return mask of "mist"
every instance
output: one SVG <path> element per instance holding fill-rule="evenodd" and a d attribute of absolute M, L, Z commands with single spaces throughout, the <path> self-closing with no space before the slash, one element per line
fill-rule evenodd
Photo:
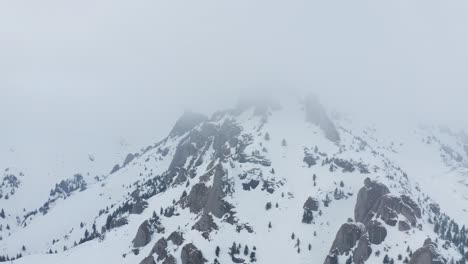
<path fill-rule="evenodd" d="M 100 149 L 111 149 L 117 158 L 123 145 L 134 150 L 164 138 L 182 111 L 189 109 L 207 114 L 217 110 L 233 106 L 240 96 L 269 94 L 292 91 L 299 94 L 316 93 L 328 108 L 356 116 L 383 119 L 398 123 L 401 118 L 412 118 L 419 121 L 453 125 L 458 128 L 468 128 L 466 103 L 468 78 L 468 3 L 464 1 L 342 1 L 246 1 L 120 1 L 62 1 L 54 0 L 34 1 L 21 0 L 0 2 L 0 120 L 3 125 L 0 142 L 3 150 L 22 148 L 22 159 L 34 159 L 38 152 L 45 155 L 62 150 L 67 158 Z"/>

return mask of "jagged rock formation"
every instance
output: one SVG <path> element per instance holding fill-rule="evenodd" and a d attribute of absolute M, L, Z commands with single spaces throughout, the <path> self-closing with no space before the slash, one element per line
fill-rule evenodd
<path fill-rule="evenodd" d="M 424 243 L 423 247 L 415 251 L 412 256 L 409 263 L 412 264 L 446 264 L 447 260 L 441 256 L 441 255 L 438 250 L 437 244 L 433 243 L 430 239 L 427 239 Z"/>
<path fill-rule="evenodd" d="M 367 260 L 370 255 L 372 251 L 370 246 L 369 239 L 366 233 L 366 229 L 364 225 L 360 223 L 344 223 L 340 228 L 333 243 L 330 253 L 325 260 L 324 264 L 338 264 L 338 255 L 349 254 L 354 247 L 355 249 L 352 253 L 354 257 L 355 263 L 363 263 Z"/>
<path fill-rule="evenodd" d="M 151 240 L 151 233 L 149 225 L 149 223 L 146 219 L 140 226 L 138 229 L 137 233 L 133 241 L 133 245 L 135 248 L 139 247 L 143 247 L 147 245 Z"/>
<path fill-rule="evenodd" d="M 377 245 L 381 244 L 385 239 L 387 235 L 387 231 L 385 227 L 380 223 L 380 221 L 375 220 L 371 220 L 368 224 L 367 228 L 370 242 Z"/>
<path fill-rule="evenodd" d="M 355 217 L 355 221 L 364 223 L 369 213 L 382 196 L 390 192 L 388 188 L 383 184 L 372 181 L 367 177 L 364 182 L 364 187 L 360 189 L 358 194 L 354 212 Z"/>
<path fill-rule="evenodd" d="M 196 113 L 189 111 L 185 111 L 184 113 L 175 124 L 171 132 L 170 131 L 170 136 L 179 136 L 184 134 L 199 124 L 208 120 L 208 119 L 209 118 L 204 115 Z"/>
<path fill-rule="evenodd" d="M 323 131 L 328 139 L 334 142 L 338 143 L 340 140 L 340 136 L 334 124 L 328 116 L 325 109 L 319 101 L 317 97 L 313 95 L 309 95 L 305 101 L 306 121 L 313 123 L 320 127 Z"/>
<path fill-rule="evenodd" d="M 340 254 L 348 252 L 355 246 L 357 241 L 367 232 L 365 226 L 360 223 L 344 223 L 340 228 L 333 243 L 331 250 L 337 249 Z"/>
<path fill-rule="evenodd" d="M 189 243 L 182 248 L 181 257 L 182 264 L 202 264 L 206 262 L 207 262 L 203 255 L 201 251 L 191 243 Z"/>

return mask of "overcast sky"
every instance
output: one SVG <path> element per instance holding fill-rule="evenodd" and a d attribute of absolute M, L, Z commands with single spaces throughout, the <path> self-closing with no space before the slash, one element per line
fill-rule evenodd
<path fill-rule="evenodd" d="M 158 140 L 165 136 L 177 117 L 188 108 L 208 113 L 216 109 L 232 105 L 240 94 L 256 92 L 268 93 L 278 89 L 293 89 L 318 93 L 328 106 L 359 115 L 371 114 L 391 117 L 412 116 L 425 120 L 451 123 L 468 128 L 468 110 L 465 103 L 468 97 L 468 4 L 466 0 L 437 1 L 433 0 L 352 1 L 344 0 L 325 1 L 307 0 L 238 0 L 234 1 L 214 0 L 187 1 L 151 0 L 86 0 L 74 1 L 52 0 L 5 0 L 0 2 L 0 120 L 2 125 L 0 143 L 3 149 L 27 141 L 30 148 L 71 149 L 70 140 L 83 143 L 82 147 L 103 148 L 121 139 L 139 147 Z"/>

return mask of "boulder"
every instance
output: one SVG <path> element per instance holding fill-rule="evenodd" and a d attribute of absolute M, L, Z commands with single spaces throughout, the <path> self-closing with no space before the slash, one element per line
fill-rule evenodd
<path fill-rule="evenodd" d="M 149 223 L 146 219 L 139 227 L 136 235 L 133 241 L 133 245 L 135 248 L 142 247 L 146 246 L 151 240 L 151 236 L 152 236 L 149 226 Z"/>
<path fill-rule="evenodd" d="M 358 222 L 367 223 L 365 221 L 372 209 L 382 196 L 389 193 L 389 189 L 383 184 L 373 181 L 368 178 L 366 178 L 364 182 L 364 187 L 360 189 L 358 194 L 354 212 L 355 216 L 355 221 Z"/>
<path fill-rule="evenodd" d="M 399 221 L 398 223 L 398 227 L 399 231 L 403 231 L 402 232 L 410 230 L 411 228 L 410 224 L 406 221 Z"/>
<path fill-rule="evenodd" d="M 368 223 L 367 229 L 369 235 L 369 239 L 370 243 L 375 244 L 377 245 L 382 243 L 385 239 L 387 235 L 387 230 L 379 221 L 373 220 Z"/>
<path fill-rule="evenodd" d="M 203 257 L 203 256 L 202 252 L 191 243 L 185 245 L 182 249 L 181 254 L 181 258 L 182 264 L 202 264 L 208 261 Z"/>
<path fill-rule="evenodd" d="M 424 243 L 423 247 L 415 251 L 411 257 L 409 264 L 446 264 L 448 260 L 444 259 L 438 250 L 437 245 L 437 244 L 433 243 L 430 239 L 427 239 Z"/>

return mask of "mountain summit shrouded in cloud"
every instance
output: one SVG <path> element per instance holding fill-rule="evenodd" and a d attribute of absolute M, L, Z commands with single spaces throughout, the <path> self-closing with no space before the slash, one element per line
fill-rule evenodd
<path fill-rule="evenodd" d="M 82 263 L 201 264 L 257 263 L 392 264 L 465 264 L 467 256 L 468 194 L 468 111 L 466 105 L 468 77 L 468 2 L 460 0 L 445 2 L 435 0 L 353 1 L 206 0 L 196 1 L 106 0 L 96 1 L 19 0 L 0 3 L 0 262 L 69 264 Z"/>
<path fill-rule="evenodd" d="M 414 125 L 404 134 L 396 136 L 387 129 L 368 125 L 362 126 L 348 118 L 334 118 L 315 95 L 302 100 L 289 95 L 277 101 L 244 101 L 233 108 L 218 111 L 210 117 L 186 111 L 163 140 L 121 157 L 110 173 L 96 174 L 84 166 L 81 173 L 65 176 L 60 181 L 42 180 L 50 183 L 46 192 L 35 196 L 31 191 L 37 178 L 16 169 L 6 169 L 0 187 L 2 206 L 1 223 L 0 260 L 15 259 L 14 263 L 99 263 L 103 262 L 152 264 L 159 263 L 358 263 L 463 263 L 468 243 L 465 223 L 468 218 L 466 203 L 468 192 L 466 176 L 468 154 L 465 137 L 447 128 Z"/>

